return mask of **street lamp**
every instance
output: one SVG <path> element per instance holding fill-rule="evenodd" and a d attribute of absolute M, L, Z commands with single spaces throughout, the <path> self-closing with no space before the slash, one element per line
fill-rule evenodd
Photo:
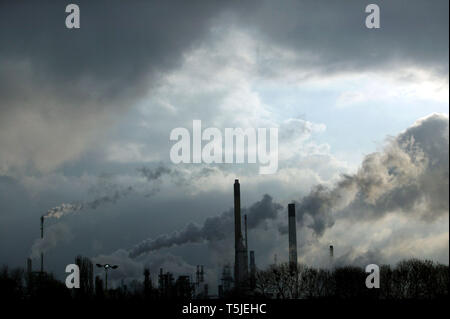
<path fill-rule="evenodd" d="M 105 272 L 105 291 L 107 291 L 108 287 L 107 282 L 108 274 L 108 270 L 111 269 L 117 269 L 118 267 L 117 265 L 103 264 L 96 264 L 96 266 L 100 268 L 104 268 Z"/>

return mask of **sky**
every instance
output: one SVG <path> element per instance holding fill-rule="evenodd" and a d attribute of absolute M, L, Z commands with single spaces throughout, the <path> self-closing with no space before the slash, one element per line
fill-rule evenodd
<path fill-rule="evenodd" d="M 449 264 L 449 201 L 448 112 L 449 106 L 448 1 L 403 0 L 375 1 L 380 8 L 380 29 L 368 29 L 365 25 L 367 3 L 359 1 L 140 1 L 75 1 L 80 9 L 80 29 L 65 28 L 65 3 L 50 1 L 0 1 L 0 264 L 25 267 L 27 257 L 33 257 L 35 269 L 40 251 L 45 251 L 45 268 L 63 278 L 65 267 L 79 254 L 100 262 L 114 262 L 121 265 L 112 277 L 117 280 L 141 278 L 144 265 L 150 267 L 153 276 L 160 267 L 177 274 L 193 274 L 197 264 L 205 265 L 208 281 L 214 285 L 224 264 L 233 262 L 232 216 L 234 179 L 240 179 L 242 205 L 249 218 L 249 248 L 255 251 L 257 266 L 263 268 L 276 260 L 287 261 L 287 203 L 296 202 L 299 262 L 323 268 L 327 263 L 327 246 L 334 244 L 336 264 L 392 263 L 412 256 Z M 203 128 L 279 128 L 278 170 L 275 174 L 259 175 L 257 164 L 172 164 L 170 132 L 179 126 L 192 131 L 193 120 L 201 120 Z M 45 240 L 39 240 L 39 217 L 45 214 Z"/>

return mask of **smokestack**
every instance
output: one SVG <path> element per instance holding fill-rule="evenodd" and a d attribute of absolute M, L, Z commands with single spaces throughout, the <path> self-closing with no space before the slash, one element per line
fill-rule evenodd
<path fill-rule="evenodd" d="M 240 180 L 236 179 L 234 185 L 234 201 L 235 233 L 235 246 L 236 252 L 239 248 L 239 244 L 241 240 L 242 236 L 241 227 L 241 217 L 240 196 L 240 186 L 239 181 Z"/>
<path fill-rule="evenodd" d="M 234 185 L 234 195 L 235 229 L 235 274 L 234 272 L 235 286 L 238 288 L 244 283 L 248 276 L 248 262 L 247 249 L 244 245 L 242 233 L 241 228 L 241 216 L 240 193 L 240 186 L 239 181 L 240 180 L 236 179 Z"/>
<path fill-rule="evenodd" d="M 43 240 L 44 226 L 44 216 L 41 216 L 40 220 L 41 224 L 41 240 Z M 41 273 L 45 272 L 44 271 L 44 261 L 43 252 L 41 252 Z"/>
<path fill-rule="evenodd" d="M 295 267 L 296 269 L 297 261 L 297 247 L 296 226 L 296 220 L 295 205 L 294 203 L 290 203 L 289 205 L 288 203 L 288 217 L 289 239 L 289 263 L 291 267 Z"/>
<path fill-rule="evenodd" d="M 330 259 L 332 260 L 334 255 L 334 249 L 333 245 L 330 245 L 329 248 L 330 255 Z"/>

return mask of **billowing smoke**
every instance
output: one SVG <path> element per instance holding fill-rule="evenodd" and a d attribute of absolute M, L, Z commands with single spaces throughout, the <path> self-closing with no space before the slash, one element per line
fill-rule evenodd
<path fill-rule="evenodd" d="M 232 208 L 217 216 L 207 218 L 202 226 L 198 225 L 194 223 L 190 223 L 181 230 L 170 234 L 166 234 L 153 238 L 148 239 L 133 247 L 130 251 L 130 257 L 135 258 L 142 254 L 164 248 L 181 245 L 189 243 L 210 242 L 221 240 L 233 235 L 234 216 Z M 277 218 L 279 211 L 283 208 L 280 204 L 273 202 L 272 198 L 266 194 L 261 200 L 255 203 L 248 208 L 242 209 L 242 214 L 247 214 L 248 224 L 249 229 L 255 228 L 268 220 Z"/>
<path fill-rule="evenodd" d="M 403 213 L 415 218 L 431 221 L 449 212 L 449 121 L 448 116 L 441 114 L 433 114 L 427 117 L 420 119 L 412 126 L 394 138 L 390 138 L 382 151 L 367 155 L 357 173 L 353 175 L 344 175 L 334 187 L 330 188 L 320 185 L 315 188 L 297 204 L 297 220 L 300 225 L 311 228 L 317 236 L 321 236 L 327 228 L 333 226 L 336 217 L 350 218 L 354 220 L 367 219 L 378 219 L 389 213 Z"/>
<path fill-rule="evenodd" d="M 84 210 L 91 209 L 96 209 L 100 206 L 104 204 L 110 203 L 114 204 L 123 197 L 128 196 L 134 189 L 130 186 L 125 189 L 121 191 L 117 191 L 112 195 L 103 196 L 95 199 L 91 201 L 79 203 L 64 203 L 49 210 L 44 214 L 44 218 L 59 218 L 67 214 Z"/>

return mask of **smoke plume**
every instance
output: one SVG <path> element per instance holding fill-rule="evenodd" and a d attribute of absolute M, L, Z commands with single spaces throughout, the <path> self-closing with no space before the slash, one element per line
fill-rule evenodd
<path fill-rule="evenodd" d="M 300 225 L 311 228 L 317 236 L 321 236 L 327 228 L 332 227 L 336 217 L 350 218 L 354 220 L 367 219 L 378 219 L 389 213 L 401 213 L 428 221 L 432 221 L 449 212 L 449 121 L 448 116 L 441 114 L 433 114 L 427 117 L 420 119 L 412 126 L 394 138 L 390 138 L 382 151 L 370 154 L 365 157 L 360 168 L 355 175 L 343 175 L 340 181 L 333 188 L 328 188 L 322 185 L 317 186 L 306 196 L 297 203 L 297 220 Z"/>
<path fill-rule="evenodd" d="M 100 196 L 91 201 L 83 202 L 64 203 L 50 209 L 44 214 L 44 218 L 56 218 L 58 219 L 67 214 L 77 212 L 84 210 L 94 210 L 105 204 L 114 204 L 121 199 L 128 196 L 131 193 L 135 191 L 140 187 L 137 186 L 130 186 L 121 189 L 117 189 L 110 195 L 106 195 Z M 173 170 L 161 165 L 153 169 L 144 167 L 137 170 L 148 182 L 154 182 L 160 179 L 164 175 L 173 173 Z M 155 188 L 150 193 L 146 194 L 147 197 L 156 194 L 159 190 Z M 110 191 L 111 186 L 104 185 L 99 186 L 107 191 Z M 117 184 L 112 187 L 118 188 Z"/>
<path fill-rule="evenodd" d="M 112 195 L 103 196 L 95 199 L 91 201 L 79 203 L 64 203 L 60 205 L 50 209 L 44 214 L 44 218 L 59 218 L 70 213 L 91 209 L 95 210 L 100 206 L 104 204 L 110 203 L 114 204 L 123 197 L 128 196 L 134 189 L 130 186 L 125 189 L 121 191 L 117 191 Z"/>
<path fill-rule="evenodd" d="M 200 226 L 194 223 L 190 223 L 181 230 L 170 234 L 166 234 L 153 238 L 148 239 L 133 247 L 130 251 L 130 257 L 134 258 L 145 253 L 177 245 L 177 246 L 189 243 L 208 242 L 213 242 L 227 238 L 233 234 L 234 216 L 234 210 L 230 209 L 217 216 L 207 218 L 202 226 Z M 256 228 L 267 220 L 276 219 L 280 210 L 283 208 L 280 204 L 273 202 L 272 197 L 266 194 L 261 200 L 255 203 L 248 208 L 242 209 L 242 214 L 247 214 L 248 226 L 249 229 Z"/>

